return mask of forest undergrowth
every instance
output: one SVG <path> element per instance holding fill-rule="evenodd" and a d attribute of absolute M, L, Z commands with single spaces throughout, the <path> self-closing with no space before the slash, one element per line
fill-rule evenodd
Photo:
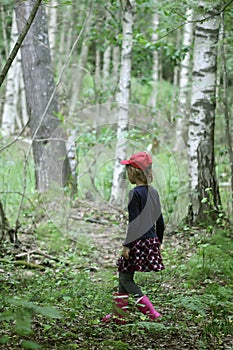
<path fill-rule="evenodd" d="M 53 224 L 44 219 L 38 222 L 35 230 L 23 231 L 20 236 L 22 247 L 16 249 L 8 242 L 1 248 L 0 267 L 1 288 L 0 305 L 0 349 L 9 350 L 23 349 L 68 350 L 76 349 L 89 350 L 113 349 L 117 350 L 141 349 L 146 350 L 169 349 L 173 350 L 194 349 L 222 349 L 229 350 L 233 349 L 233 306 L 232 257 L 233 247 L 231 230 L 223 227 L 191 228 L 184 226 L 172 232 L 167 226 L 162 252 L 166 269 L 160 273 L 138 273 L 136 277 L 143 290 L 150 298 L 163 317 L 160 323 L 148 322 L 145 316 L 138 312 L 132 299 L 126 325 L 118 325 L 113 323 L 103 324 L 100 319 L 112 309 L 112 293 L 117 290 L 117 273 L 115 264 L 124 237 L 125 221 L 124 215 L 117 213 L 110 209 L 89 208 L 87 204 L 85 208 L 78 207 L 73 217 L 79 229 L 63 234 Z"/>

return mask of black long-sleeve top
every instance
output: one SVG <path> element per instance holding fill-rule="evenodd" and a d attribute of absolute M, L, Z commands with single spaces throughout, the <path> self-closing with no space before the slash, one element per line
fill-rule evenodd
<path fill-rule="evenodd" d="M 161 212 L 161 208 L 160 203 L 158 192 L 151 186 L 144 185 L 146 186 L 137 186 L 129 191 L 129 201 L 128 208 L 129 220 L 126 237 L 125 241 L 123 245 L 130 247 L 133 245 L 132 242 L 137 239 L 144 239 L 152 237 L 158 237 L 158 238 L 162 244 L 163 239 L 164 229 L 164 223 L 163 216 Z"/>

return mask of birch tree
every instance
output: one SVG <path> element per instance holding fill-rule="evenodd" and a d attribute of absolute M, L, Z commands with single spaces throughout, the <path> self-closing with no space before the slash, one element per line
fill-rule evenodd
<path fill-rule="evenodd" d="M 120 70 L 120 78 L 116 100 L 118 105 L 117 116 L 118 125 L 117 126 L 117 139 L 115 159 L 113 178 L 112 188 L 110 202 L 118 205 L 124 202 L 126 189 L 125 186 L 125 170 L 119 162 L 127 156 L 127 140 L 126 135 L 128 130 L 129 116 L 130 87 L 131 81 L 131 65 L 133 42 L 133 23 L 135 7 L 135 0 L 127 0 L 123 2 L 123 6 L 122 37 L 121 65 Z"/>
<path fill-rule="evenodd" d="M 6 86 L 5 101 L 3 110 L 2 119 L 1 131 L 3 135 L 7 136 L 13 133 L 16 127 L 20 129 L 25 125 L 28 120 L 28 116 L 25 107 L 25 91 L 23 78 L 22 74 L 21 55 L 19 50 L 18 53 L 9 70 L 7 77 Z M 13 11 L 12 19 L 11 36 L 11 42 L 10 51 L 12 50 L 18 38 L 18 32 L 16 20 L 15 11 Z M 21 108 L 21 113 L 19 112 Z"/>
<path fill-rule="evenodd" d="M 57 13 L 58 1 L 56 0 L 51 0 L 47 8 L 48 24 L 49 41 L 50 45 L 50 49 L 52 61 L 54 60 L 55 54 L 56 41 L 57 25 Z"/>
<path fill-rule="evenodd" d="M 226 60 L 226 37 L 225 28 L 224 13 L 222 13 L 221 16 L 221 24 L 220 28 L 221 38 L 220 44 L 221 52 L 221 67 L 223 82 L 223 88 L 222 97 L 224 109 L 225 125 L 226 144 L 228 152 L 229 157 L 230 175 L 230 181 L 231 201 L 231 210 L 233 213 L 233 141 L 232 137 L 233 137 L 231 124 L 233 119 L 230 116 L 228 97 L 229 88 L 228 85 L 228 74 Z"/>
<path fill-rule="evenodd" d="M 156 108 L 157 98 L 157 94 L 159 75 L 159 57 L 158 50 L 154 49 L 153 54 L 153 61 L 152 82 L 152 91 L 150 100 L 149 105 L 154 109 Z M 158 34 L 159 17 L 158 10 L 158 2 L 157 0 L 153 0 L 153 8 L 152 27 L 153 32 L 152 37 L 152 43 L 155 44 L 158 40 L 159 37 Z"/>
<path fill-rule="evenodd" d="M 90 13 L 87 18 L 87 19 L 83 33 L 82 45 L 81 46 L 78 58 L 77 63 L 75 66 L 73 74 L 75 78 L 72 79 L 72 83 L 71 87 L 72 87 L 70 104 L 69 109 L 69 117 L 73 116 L 75 112 L 75 110 L 80 99 L 80 95 L 82 84 L 86 69 L 87 59 L 88 59 L 89 45 L 87 34 L 89 32 L 91 24 L 92 18 L 92 14 Z"/>
<path fill-rule="evenodd" d="M 220 199 L 215 170 L 214 145 L 215 105 L 216 107 L 216 83 L 217 61 L 217 49 L 220 21 L 217 4 L 210 9 L 206 1 L 201 0 L 199 3 L 200 12 L 205 14 L 206 19 L 201 15 L 198 16 L 198 21 L 196 25 L 195 34 L 192 80 L 191 107 L 189 134 L 189 165 L 190 187 L 190 199 L 189 218 L 192 223 L 203 222 L 210 218 L 218 211 L 220 203 Z"/>
<path fill-rule="evenodd" d="M 47 23 L 46 15 L 44 7 L 41 4 L 32 25 L 21 47 L 22 62 L 28 111 L 29 115 L 29 126 L 31 131 L 33 144 L 33 153 L 35 166 L 36 184 L 36 188 L 41 192 L 45 191 L 53 184 L 65 185 L 70 174 L 66 152 L 64 137 L 60 121 L 56 116 L 58 112 L 58 105 L 55 91 L 55 87 L 53 73 L 51 67 L 51 60 L 49 47 Z M 17 23 L 19 31 L 21 32 L 29 16 L 35 1 L 29 0 L 24 1 L 18 0 L 15 7 Z"/>
<path fill-rule="evenodd" d="M 178 118 L 176 122 L 176 142 L 174 147 L 174 151 L 177 152 L 184 150 L 184 141 L 187 142 L 189 110 L 190 73 L 190 56 L 191 46 L 193 38 L 193 31 L 192 14 L 192 10 L 188 9 L 186 12 L 187 21 L 184 26 L 183 39 L 183 47 L 187 47 L 189 48 L 184 58 L 181 63 L 180 76 L 179 88 L 178 107 Z"/>
<path fill-rule="evenodd" d="M 104 50 L 103 57 L 102 79 L 103 84 L 102 85 L 103 90 L 107 91 L 110 87 L 109 81 L 110 73 L 111 60 L 112 48 L 111 43 L 107 41 L 107 44 Z M 110 31 L 111 30 L 109 20 L 110 20 L 110 16 L 109 12 L 105 11 L 106 21 L 106 30 Z"/>

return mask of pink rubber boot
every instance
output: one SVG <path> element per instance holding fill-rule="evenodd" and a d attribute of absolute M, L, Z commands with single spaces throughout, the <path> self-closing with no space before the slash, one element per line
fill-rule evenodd
<path fill-rule="evenodd" d="M 142 313 L 146 315 L 152 320 L 159 320 L 157 319 L 161 317 L 161 314 L 156 311 L 153 306 L 149 299 L 145 294 L 144 296 L 138 299 L 137 302 L 137 307 Z"/>
<path fill-rule="evenodd" d="M 127 311 L 128 307 L 128 294 L 118 293 L 114 293 L 113 296 L 114 304 L 115 302 L 113 314 L 107 314 L 102 320 L 102 322 L 106 323 L 112 321 L 113 321 L 118 324 L 125 324 L 126 322 L 124 319 L 126 311 Z"/>

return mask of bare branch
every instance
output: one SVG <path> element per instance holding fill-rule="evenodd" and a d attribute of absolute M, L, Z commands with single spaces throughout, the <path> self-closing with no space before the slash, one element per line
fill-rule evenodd
<path fill-rule="evenodd" d="M 21 46 L 23 42 L 23 41 L 27 34 L 32 24 L 38 9 L 42 0 L 37 0 L 27 21 L 25 26 L 23 30 L 20 34 L 18 39 L 13 48 L 6 62 L 5 66 L 4 66 L 0 76 L 0 86 L 1 86 L 17 54 L 17 53 Z"/>
<path fill-rule="evenodd" d="M 216 16 L 218 16 L 222 14 L 227 8 L 228 7 L 233 3 L 233 0 L 230 0 L 221 10 L 206 17 L 203 17 L 202 19 L 186 21 L 182 23 L 176 27 L 172 29 L 165 34 L 159 38 L 157 42 L 161 41 L 164 38 L 168 36 L 179 29 L 183 27 L 185 24 L 190 23 L 200 23 L 208 20 Z"/>

